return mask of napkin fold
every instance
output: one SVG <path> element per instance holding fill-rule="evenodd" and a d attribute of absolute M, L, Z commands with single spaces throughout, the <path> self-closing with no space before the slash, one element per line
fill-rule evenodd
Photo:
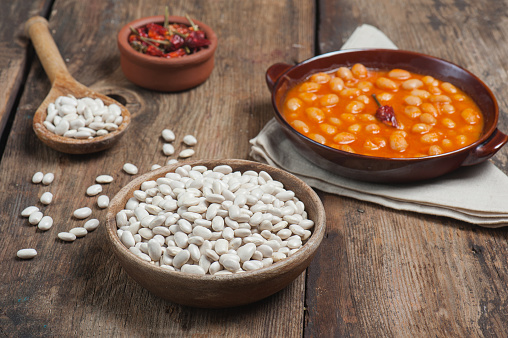
<path fill-rule="evenodd" d="M 258 161 L 267 163 L 273 166 L 281 168 L 296 175 L 312 187 L 330 193 L 349 197 L 382 205 L 394 209 L 448 217 L 486 227 L 500 227 L 508 225 L 508 177 L 493 164 L 488 161 L 479 165 L 464 167 L 446 175 L 426 181 L 406 184 L 382 184 L 358 181 L 343 177 L 318 167 L 303 157 L 285 135 L 276 120 L 272 118 L 256 137 L 250 140 L 251 148 L 251 157 Z M 396 49 L 395 45 L 377 28 L 365 24 L 357 28 L 342 48 L 387 48 Z"/>

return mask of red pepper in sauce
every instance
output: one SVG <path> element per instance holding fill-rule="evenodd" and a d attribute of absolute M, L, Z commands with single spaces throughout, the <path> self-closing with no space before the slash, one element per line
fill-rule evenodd
<path fill-rule="evenodd" d="M 391 126 L 395 128 L 399 128 L 398 122 L 397 122 L 393 108 L 393 107 L 386 105 L 382 106 L 378 100 L 375 94 L 372 95 L 375 101 L 378 106 L 378 108 L 375 115 L 381 122 L 387 125 Z"/>
<path fill-rule="evenodd" d="M 187 16 L 190 25 L 178 23 L 168 23 L 168 13 L 166 12 L 164 25 L 156 23 L 150 23 L 142 27 L 135 29 L 131 28 L 132 32 L 128 39 L 129 43 L 135 50 L 148 55 L 167 58 L 171 58 L 180 57 L 185 55 L 192 54 L 210 45 L 210 41 L 206 37 L 205 33 Z"/>

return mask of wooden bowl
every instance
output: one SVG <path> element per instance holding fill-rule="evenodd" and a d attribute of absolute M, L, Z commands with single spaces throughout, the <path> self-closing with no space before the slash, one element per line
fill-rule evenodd
<path fill-rule="evenodd" d="M 253 271 L 227 275 L 197 275 L 174 271 L 170 271 L 151 264 L 138 258 L 125 247 L 117 235 L 116 214 L 123 209 L 127 201 L 132 195 L 133 191 L 139 189 L 142 182 L 162 177 L 168 172 L 172 172 L 182 164 L 163 167 L 138 177 L 121 189 L 111 202 L 108 210 L 106 222 L 107 228 L 107 236 L 117 260 L 129 275 L 143 287 L 159 297 L 184 305 L 205 308 L 218 308 L 238 306 L 254 302 L 269 296 L 283 289 L 304 271 L 312 260 L 325 233 L 325 214 L 323 206 L 317 194 L 305 183 L 296 177 L 282 170 L 263 164 L 251 161 L 230 159 L 228 160 L 206 160 L 186 162 L 192 166 L 203 165 L 210 169 L 218 165 L 226 164 L 231 166 L 235 171 L 242 171 L 253 170 L 258 172 L 263 170 L 269 173 L 273 179 L 283 183 L 285 188 L 294 191 L 299 199 L 304 203 L 309 218 L 315 222 L 312 234 L 302 248 L 289 257 L 270 266 Z"/>
<path fill-rule="evenodd" d="M 216 35 L 210 27 L 199 21 L 193 20 L 205 33 L 206 37 L 210 40 L 211 44 L 195 53 L 176 58 L 165 58 L 147 55 L 133 49 L 128 42 L 128 38 L 131 33 L 131 27 L 135 29 L 146 25 L 149 23 L 158 23 L 162 24 L 165 17 L 161 15 L 142 18 L 131 22 L 124 26 L 118 33 L 117 42 L 120 53 L 120 60 L 121 68 L 128 80 L 141 87 L 148 89 L 164 92 L 173 92 L 186 90 L 197 86 L 205 81 L 210 75 L 214 67 L 214 56 L 218 40 Z M 176 16 L 169 16 L 169 23 L 178 23 L 189 24 L 188 18 Z"/>
<path fill-rule="evenodd" d="M 495 154 L 508 140 L 508 136 L 497 130 L 499 111 L 497 102 L 491 90 L 478 78 L 468 71 L 450 62 L 434 57 L 414 52 L 399 50 L 366 49 L 364 50 L 346 50 L 320 55 L 293 66 L 279 63 L 273 65 L 267 70 L 266 77 L 268 86 L 271 91 L 275 116 L 285 133 L 301 154 L 317 165 L 339 175 L 359 180 L 384 183 L 399 183 L 423 180 L 437 177 L 450 172 L 462 166 L 474 165 L 485 161 Z M 299 133 L 284 119 L 281 108 L 288 90 L 296 84 L 303 81 L 312 74 L 322 71 L 330 71 L 343 66 L 350 67 L 359 62 L 368 68 L 379 69 L 388 69 L 401 68 L 416 73 L 430 75 L 440 80 L 449 82 L 462 90 L 471 97 L 479 107 L 485 119 L 482 136 L 475 142 L 458 150 L 437 155 L 418 158 L 386 158 L 354 154 L 323 145 Z"/>

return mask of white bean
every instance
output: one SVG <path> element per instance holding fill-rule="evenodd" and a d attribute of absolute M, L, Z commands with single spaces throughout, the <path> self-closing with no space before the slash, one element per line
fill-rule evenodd
<path fill-rule="evenodd" d="M 244 270 L 249 271 L 250 271 L 262 268 L 264 265 L 262 261 L 252 260 L 244 262 L 242 266 Z"/>
<path fill-rule="evenodd" d="M 250 260 L 252 256 L 256 250 L 256 245 L 252 243 L 248 243 L 241 247 L 237 250 L 238 254 L 239 258 L 240 256 L 240 261 L 243 262 Z"/>
<path fill-rule="evenodd" d="M 86 221 L 83 226 L 88 232 L 90 232 L 94 230 L 98 227 L 100 223 L 98 219 L 91 219 L 87 221 Z"/>
<path fill-rule="evenodd" d="M 102 186 L 99 184 L 96 184 L 89 186 L 86 191 L 86 194 L 89 196 L 93 196 L 97 195 L 102 192 Z"/>
<path fill-rule="evenodd" d="M 30 206 L 21 211 L 21 216 L 24 217 L 28 217 L 35 212 L 39 211 L 39 208 L 35 206 Z"/>
<path fill-rule="evenodd" d="M 189 260 L 190 256 L 190 254 L 188 250 L 182 250 L 174 257 L 173 262 L 173 266 L 176 268 L 180 268 Z"/>
<path fill-rule="evenodd" d="M 136 243 L 134 238 L 131 232 L 129 231 L 124 231 L 121 236 L 120 238 L 123 244 L 128 248 L 135 246 Z"/>
<path fill-rule="evenodd" d="M 123 166 L 123 170 L 127 173 L 131 175 L 134 175 L 138 173 L 138 168 L 133 164 L 129 163 L 125 163 Z"/>
<path fill-rule="evenodd" d="M 83 227 L 76 227 L 69 230 L 69 233 L 73 234 L 77 237 L 83 237 L 87 235 L 88 231 Z"/>
<path fill-rule="evenodd" d="M 33 225 L 37 225 L 41 220 L 43 217 L 43 213 L 39 211 L 34 211 L 36 212 L 31 213 L 29 217 L 29 223 Z"/>
<path fill-rule="evenodd" d="M 173 145 L 169 143 L 164 143 L 163 146 L 162 150 L 164 154 L 164 155 L 169 156 L 174 154 L 175 152 L 174 146 Z"/>
<path fill-rule="evenodd" d="M 186 264 L 181 267 L 181 271 L 185 273 L 196 274 L 204 275 L 206 273 L 204 269 L 201 266 L 197 265 L 192 265 Z"/>
<path fill-rule="evenodd" d="M 239 269 L 240 271 L 240 263 L 237 261 L 233 259 L 225 259 L 222 264 L 226 269 L 232 272 L 237 272 Z"/>
<path fill-rule="evenodd" d="M 98 197 L 97 202 L 98 207 L 102 209 L 107 208 L 109 205 L 109 201 L 110 203 L 109 197 L 106 195 L 102 195 Z"/>
<path fill-rule="evenodd" d="M 51 228 L 53 224 L 53 220 L 52 217 L 48 216 L 44 216 L 39 222 L 37 225 L 38 229 L 42 231 L 46 231 L 50 229 Z"/>
<path fill-rule="evenodd" d="M 72 242 L 76 240 L 76 236 L 74 234 L 67 232 L 61 232 L 57 234 L 57 237 L 63 241 L 70 242 Z"/>
<path fill-rule="evenodd" d="M 186 149 L 182 150 L 179 154 L 179 157 L 182 158 L 187 158 L 193 156 L 195 153 L 196 152 L 192 149 Z"/>
<path fill-rule="evenodd" d="M 157 261 L 155 260 L 159 260 L 162 254 L 162 248 L 160 242 L 156 239 L 150 239 L 148 242 L 148 254 L 152 260 Z"/>
<path fill-rule="evenodd" d="M 35 184 L 41 183 L 44 176 L 45 175 L 41 172 L 37 172 L 33 175 L 32 180 L 32 182 Z"/>
<path fill-rule="evenodd" d="M 173 131 L 168 129 L 164 129 L 162 132 L 162 138 L 167 142 L 171 142 L 175 140 L 175 135 Z"/>
<path fill-rule="evenodd" d="M 188 146 L 193 146 L 197 144 L 197 139 L 192 135 L 186 135 L 185 137 L 184 135 L 183 142 Z"/>
<path fill-rule="evenodd" d="M 84 219 L 88 217 L 92 214 L 92 210 L 88 207 L 84 207 L 82 208 L 76 209 L 73 214 L 75 218 L 80 219 Z"/>
<path fill-rule="evenodd" d="M 25 248 L 27 249 L 22 249 L 17 251 L 17 257 L 21 259 L 30 259 L 34 258 L 37 254 L 37 252 L 35 249 L 29 248 Z"/>
<path fill-rule="evenodd" d="M 98 176 L 97 176 L 95 181 L 98 183 L 103 184 L 107 184 L 113 182 L 113 177 L 109 175 L 100 175 Z"/>
<path fill-rule="evenodd" d="M 52 183 L 54 180 L 54 174 L 52 173 L 48 173 L 43 176 L 42 182 L 44 185 L 48 185 Z"/>

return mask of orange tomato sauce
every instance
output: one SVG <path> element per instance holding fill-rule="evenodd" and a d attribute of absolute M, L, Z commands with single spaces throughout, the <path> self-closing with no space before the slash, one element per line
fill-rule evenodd
<path fill-rule="evenodd" d="M 350 68 L 342 67 L 335 71 L 316 73 L 303 82 L 290 89 L 284 101 L 283 114 L 288 123 L 299 132 L 319 143 L 345 151 L 371 156 L 397 158 L 414 158 L 440 154 L 463 148 L 479 139 L 483 130 L 484 119 L 478 107 L 470 97 L 453 85 L 426 75 L 417 74 L 400 69 L 386 70 L 368 69 L 359 63 Z M 374 93 L 381 105 L 388 105 L 393 108 L 397 122 L 398 128 L 383 122 L 376 117 L 378 106 L 373 98 Z"/>

